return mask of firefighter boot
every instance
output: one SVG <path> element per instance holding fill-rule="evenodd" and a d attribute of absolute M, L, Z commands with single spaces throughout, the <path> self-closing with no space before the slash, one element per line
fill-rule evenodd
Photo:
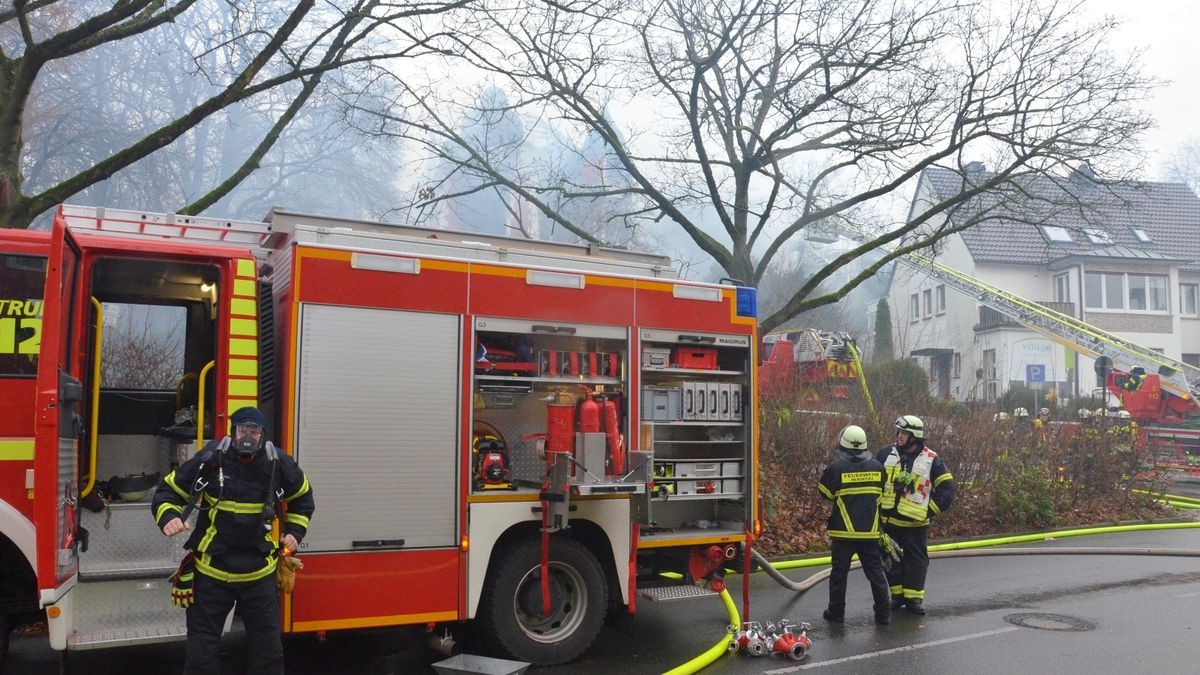
<path fill-rule="evenodd" d="M 923 601 L 919 599 L 909 599 L 907 602 L 907 611 L 912 614 L 917 615 L 925 615 L 926 611 L 923 605 Z"/>
<path fill-rule="evenodd" d="M 832 623 L 844 623 L 844 605 L 830 605 L 823 613 L 823 618 Z"/>
<path fill-rule="evenodd" d="M 897 610 L 903 608 L 905 605 L 905 601 L 903 597 L 899 595 L 893 595 L 890 602 L 890 609 Z"/>
<path fill-rule="evenodd" d="M 882 609 L 876 609 L 874 613 L 874 620 L 877 625 L 888 625 L 890 622 L 890 615 L 891 613 L 889 608 L 886 607 Z"/>

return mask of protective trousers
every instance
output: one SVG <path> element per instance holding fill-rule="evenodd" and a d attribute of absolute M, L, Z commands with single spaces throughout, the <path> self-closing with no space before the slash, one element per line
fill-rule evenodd
<path fill-rule="evenodd" d="M 927 541 L 928 527 L 899 527 L 885 524 L 884 531 L 899 544 L 903 551 L 899 564 L 891 567 L 887 574 L 887 578 L 893 597 L 909 600 L 924 600 L 928 562 Z"/>
<path fill-rule="evenodd" d="M 844 612 L 848 573 L 850 568 L 852 556 L 857 553 L 864 573 L 870 583 L 873 599 L 873 608 L 877 614 L 886 614 L 890 611 L 888 590 L 878 540 L 849 540 L 832 538 L 831 555 L 832 568 L 829 580 L 829 612 L 840 619 Z"/>
<path fill-rule="evenodd" d="M 236 604 L 246 632 L 247 664 L 246 673 L 253 675 L 278 675 L 283 673 L 283 658 L 279 603 L 273 574 L 252 582 L 238 583 L 226 583 L 197 572 L 195 579 L 195 603 L 186 610 L 187 633 L 185 675 L 215 675 L 221 673 L 220 652 L 220 638 L 227 615 Z"/>

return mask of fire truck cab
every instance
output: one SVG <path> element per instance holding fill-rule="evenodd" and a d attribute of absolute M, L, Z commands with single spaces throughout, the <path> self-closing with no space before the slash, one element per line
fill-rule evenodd
<path fill-rule="evenodd" d="M 46 612 L 51 646 L 59 650 L 100 648 L 182 638 L 185 614 L 170 604 L 168 576 L 182 559 L 181 539 L 161 536 L 149 512 L 149 493 L 159 478 L 228 431 L 228 416 L 243 405 L 259 406 L 271 421 L 270 438 L 298 460 L 313 486 L 318 508 L 299 553 L 305 563 L 294 592 L 281 598 L 285 633 L 475 621 L 493 651 L 544 665 L 572 660 L 591 644 L 609 611 L 634 612 L 637 602 L 711 594 L 706 585 L 742 554 L 758 529 L 754 290 L 682 281 L 660 255 L 314 216 L 275 209 L 260 224 L 63 205 L 50 232 L 0 232 L 0 508 L 0 630 L 31 612 Z"/>

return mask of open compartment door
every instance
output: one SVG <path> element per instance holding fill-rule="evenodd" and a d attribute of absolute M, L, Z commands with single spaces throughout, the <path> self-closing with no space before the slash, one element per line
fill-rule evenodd
<path fill-rule="evenodd" d="M 77 325 L 80 251 L 61 217 L 56 217 L 47 265 L 43 311 L 40 325 L 32 328 L 41 332 L 36 393 L 34 511 L 37 527 L 37 578 L 43 604 L 55 602 L 70 582 L 76 577 L 78 568 L 78 449 L 83 428 L 80 406 L 84 394 L 79 372 L 81 358 L 73 346 L 78 344 L 80 329 Z"/>

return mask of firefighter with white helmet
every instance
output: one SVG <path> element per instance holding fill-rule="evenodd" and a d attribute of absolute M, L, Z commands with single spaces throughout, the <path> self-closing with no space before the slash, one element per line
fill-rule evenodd
<path fill-rule="evenodd" d="M 900 545 L 903 552 L 899 565 L 893 565 L 887 572 L 892 597 L 891 606 L 894 610 L 906 606 L 910 613 L 924 615 L 925 585 L 928 567 L 927 538 L 931 517 L 947 510 L 953 502 L 955 489 L 953 477 L 938 454 L 925 445 L 926 435 L 924 422 L 914 415 L 902 415 L 895 420 L 896 442 L 882 449 L 875 458 L 884 465 L 886 473 L 881 508 L 885 532 Z"/>
<path fill-rule="evenodd" d="M 1048 435 L 1050 430 L 1049 425 L 1051 415 L 1048 407 L 1042 407 L 1038 412 L 1037 416 L 1033 421 L 1033 428 L 1038 437 L 1038 442 L 1044 442 L 1048 440 Z"/>
<path fill-rule="evenodd" d="M 831 550 L 832 569 L 829 580 L 829 604 L 823 615 L 829 622 L 842 623 L 844 619 L 847 579 L 852 557 L 857 554 L 872 590 L 874 615 L 876 624 L 888 624 L 890 619 L 888 583 L 884 570 L 879 541 L 881 536 L 879 507 L 884 485 L 884 466 L 871 456 L 866 433 L 860 426 L 851 425 L 844 428 L 839 435 L 835 461 L 824 470 L 818 485 L 821 495 L 835 504 L 827 523 L 828 533 L 832 541 Z"/>

